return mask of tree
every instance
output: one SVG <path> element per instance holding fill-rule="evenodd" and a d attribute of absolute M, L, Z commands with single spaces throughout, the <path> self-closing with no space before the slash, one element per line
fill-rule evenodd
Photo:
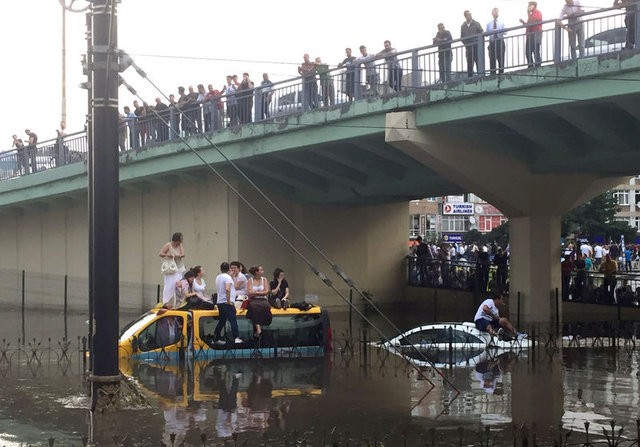
<path fill-rule="evenodd" d="M 563 216 L 561 230 L 563 237 L 573 233 L 578 236 L 590 238 L 594 236 L 602 236 L 607 240 L 619 240 L 622 233 L 627 241 L 634 241 L 637 233 L 637 228 L 631 227 L 625 222 L 615 220 L 616 213 L 620 210 L 617 199 L 614 195 L 612 191 L 608 191 L 573 209 Z"/>
<path fill-rule="evenodd" d="M 491 230 L 491 232 L 484 234 L 475 229 L 473 229 L 467 232 L 464 237 L 465 243 L 469 244 L 474 243 L 480 245 L 485 245 L 495 241 L 498 246 L 505 248 L 509 242 L 509 228 L 508 221 Z"/>

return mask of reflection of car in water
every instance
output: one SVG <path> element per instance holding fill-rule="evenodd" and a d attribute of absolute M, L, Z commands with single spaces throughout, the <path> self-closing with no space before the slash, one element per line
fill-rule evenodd
<path fill-rule="evenodd" d="M 283 309 L 272 309 L 273 319 L 272 324 L 266 327 L 259 342 L 252 339 L 253 329 L 251 321 L 247 319 L 245 310 L 238 310 L 237 319 L 240 336 L 245 342 L 237 345 L 231 341 L 225 345 L 215 344 L 214 331 L 218 321 L 218 310 L 169 310 L 161 312 L 157 309 L 153 309 L 126 326 L 122 331 L 119 342 L 119 358 L 128 358 L 152 360 L 173 360 L 184 359 L 191 356 L 197 359 L 225 359 L 263 357 L 305 357 L 322 356 L 330 350 L 331 340 L 330 324 L 328 313 L 316 305 L 307 310 L 293 308 Z M 230 339 L 230 330 L 225 328 L 222 334 L 225 339 Z"/>
<path fill-rule="evenodd" d="M 585 40 L 585 52 L 586 56 L 591 56 L 608 53 L 621 50 L 625 48 L 627 31 L 626 27 L 615 28 L 601 32 L 591 36 Z"/>
<path fill-rule="evenodd" d="M 131 378 L 139 391 L 152 403 L 157 402 L 164 412 L 166 428 L 186 427 L 185 422 L 194 420 L 204 423 L 208 420 L 207 414 L 208 402 L 213 402 L 217 412 L 215 428 L 219 437 L 225 438 L 236 432 L 252 430 L 261 431 L 272 425 L 284 430 L 291 402 L 298 398 L 307 398 L 321 395 L 329 381 L 330 365 L 325 358 L 309 359 L 274 359 L 262 360 L 258 363 L 242 361 L 197 361 L 180 364 L 174 363 L 164 365 L 130 360 L 122 361 L 121 366 L 122 373 Z"/>

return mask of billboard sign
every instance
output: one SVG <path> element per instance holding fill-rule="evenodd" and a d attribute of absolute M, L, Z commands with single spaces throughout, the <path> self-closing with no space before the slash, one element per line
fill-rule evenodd
<path fill-rule="evenodd" d="M 460 203 L 453 203 L 447 202 L 443 204 L 443 215 L 474 215 L 474 208 L 473 203 L 464 202 Z"/>
<path fill-rule="evenodd" d="M 463 242 L 463 234 L 444 233 L 446 234 L 443 234 L 443 241 L 445 242 L 452 243 L 457 242 L 455 243 Z"/>

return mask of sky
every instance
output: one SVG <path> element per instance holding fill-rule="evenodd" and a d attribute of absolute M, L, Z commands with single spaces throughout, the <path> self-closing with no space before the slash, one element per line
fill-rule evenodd
<path fill-rule="evenodd" d="M 408 0 L 396 3 L 379 0 L 324 0 L 315 4 L 298 0 L 246 1 L 225 4 L 214 0 L 122 0 L 118 6 L 118 47 L 128 53 L 165 95 L 178 92 L 176 87 L 211 83 L 219 89 L 225 84 L 225 75 L 249 72 L 254 82 L 259 82 L 263 72 L 268 72 L 273 82 L 295 77 L 304 52 L 335 67 L 344 57 L 344 48 L 348 46 L 355 50 L 363 43 L 372 52 L 380 51 L 388 38 L 399 51 L 431 44 L 438 23 L 442 21 L 456 39 L 467 8 L 483 26 L 490 20 L 491 9 L 497 6 L 507 27 L 519 25 L 518 19 L 526 17 L 526 0 Z M 41 142 L 54 137 L 62 116 L 62 0 L 4 0 L 2 4 L 0 39 L 3 57 L 2 89 L 7 107 L 0 122 L 0 150 L 11 150 L 12 134 L 25 138 L 24 130 L 28 128 L 37 133 Z M 84 13 L 67 12 L 66 17 L 66 77 L 67 133 L 83 130 L 87 110 L 87 91 L 78 87 L 85 80 L 80 61 L 86 50 Z M 130 68 L 122 75 L 148 103 L 162 95 Z M 564 0 L 537 0 L 544 19 L 557 18 Z M 582 0 L 586 10 L 611 6 L 612 0 Z M 120 110 L 135 99 L 122 86 L 119 92 Z M 88 4 L 83 0 L 76 0 L 72 6 L 78 8 Z"/>

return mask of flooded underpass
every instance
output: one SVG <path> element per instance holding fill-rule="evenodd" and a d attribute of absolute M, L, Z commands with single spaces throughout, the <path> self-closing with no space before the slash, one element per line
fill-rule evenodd
<path fill-rule="evenodd" d="M 181 362 L 126 361 L 120 364 L 124 376 L 121 411 L 91 418 L 81 348 L 87 320 L 82 315 L 68 316 L 69 342 L 41 333 L 61 334 L 61 315 L 28 315 L 24 344 L 14 335 L 21 330 L 19 313 L 2 329 L 0 349 L 0 445 L 81 445 L 90 439 L 100 445 L 223 445 L 272 446 L 283 445 L 336 446 L 499 445 L 552 444 L 561 440 L 574 446 L 603 441 L 605 445 L 637 445 L 640 395 L 639 351 L 634 338 L 576 338 L 572 341 L 540 337 L 537 346 L 524 349 L 429 353 L 438 368 L 410 366 L 400 355 L 371 343 L 380 339 L 370 325 L 345 312 L 332 311 L 333 351 L 324 357 L 312 358 L 188 360 Z M 425 322 L 418 315 L 395 315 L 392 310 L 387 314 L 403 331 Z M 611 436 L 613 420 L 615 437 L 607 444 L 603 429 Z M 122 326 L 134 316 L 122 316 Z"/>

